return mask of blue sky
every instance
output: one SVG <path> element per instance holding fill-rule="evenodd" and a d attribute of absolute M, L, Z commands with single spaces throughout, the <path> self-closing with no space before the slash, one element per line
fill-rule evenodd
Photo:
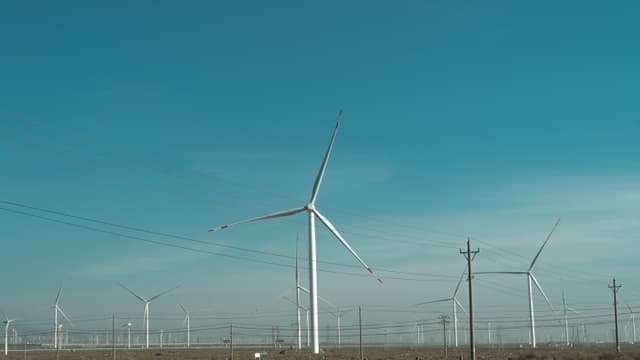
<path fill-rule="evenodd" d="M 305 204 L 340 108 L 345 113 L 317 204 L 372 267 L 435 276 L 397 275 L 381 272 L 387 279 L 382 287 L 365 277 L 321 273 L 319 283 L 321 294 L 346 307 L 356 304 L 405 306 L 448 295 L 464 265 L 458 249 L 469 235 L 481 250 L 476 266 L 481 270 L 524 270 L 558 217 L 563 220 L 540 259 L 535 273 L 554 303 L 564 289 L 577 303 L 606 305 L 612 303 L 606 285 L 615 274 L 624 284 L 625 302 L 640 305 L 635 261 L 640 172 L 637 168 L 639 58 L 637 4 L 585 2 L 491 2 L 479 4 L 442 2 L 326 2 L 321 5 L 296 2 L 190 2 L 177 7 L 172 2 L 112 2 L 103 4 L 69 1 L 1 4 L 0 33 L 4 34 L 0 54 L 0 156 L 4 169 L 0 182 L 3 200 L 208 241 L 293 257 L 296 234 L 300 234 L 300 252 L 306 252 L 306 221 L 304 216 L 234 228 L 225 233 L 207 234 L 209 227 Z M 279 298 L 293 282 L 291 269 L 171 248 L 75 228 L 5 211 L 0 212 L 4 250 L 0 269 L 6 278 L 0 307 L 25 319 L 49 319 L 46 308 L 63 282 L 67 312 L 81 318 L 100 313 L 142 313 L 134 299 L 114 285 L 119 281 L 150 295 L 180 282 L 184 286 L 157 304 L 159 313 L 179 314 L 178 301 L 204 312 L 286 311 L 291 307 Z M 526 318 L 525 279 L 491 279 L 509 288 L 509 297 L 495 284 L 478 282 L 478 311 L 501 304 Z M 319 259 L 352 265 L 356 263 L 325 230 L 319 231 Z M 264 256 L 187 242 L 195 248 L 258 259 Z M 371 315 L 388 322 L 395 316 L 382 312 Z M 268 257 L 268 261 L 292 264 L 291 258 Z M 425 310 L 425 318 L 448 309 Z M 544 301 L 537 296 L 535 305 L 543 312 Z M 173 244 L 185 244 L 177 239 L 161 239 Z M 345 270 L 325 263 L 326 270 Z M 26 211 L 4 203 L 3 208 Z"/>

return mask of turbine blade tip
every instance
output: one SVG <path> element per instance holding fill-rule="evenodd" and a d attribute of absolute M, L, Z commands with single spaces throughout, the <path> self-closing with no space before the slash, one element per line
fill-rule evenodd
<path fill-rule="evenodd" d="M 377 278 L 378 283 L 382 284 L 383 282 L 384 281 L 380 278 Z"/>
<path fill-rule="evenodd" d="M 228 225 L 224 225 L 219 228 L 221 229 L 225 229 L 229 227 Z"/>
<path fill-rule="evenodd" d="M 368 266 L 367 271 L 372 274 L 373 274 L 373 270 L 369 267 Z"/>
<path fill-rule="evenodd" d="M 208 232 L 213 232 L 216 230 L 214 229 L 208 229 Z"/>

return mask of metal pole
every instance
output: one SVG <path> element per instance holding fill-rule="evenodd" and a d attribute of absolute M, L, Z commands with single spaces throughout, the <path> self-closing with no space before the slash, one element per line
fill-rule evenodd
<path fill-rule="evenodd" d="M 447 344 L 447 336 L 446 323 L 448 316 L 440 316 L 441 321 L 442 319 L 443 329 L 443 347 L 445 359 L 448 355 Z"/>
<path fill-rule="evenodd" d="M 361 306 L 358 306 L 359 329 L 359 352 L 360 360 L 362 360 L 364 359 L 363 354 L 363 343 L 362 324 L 362 319 Z"/>
<path fill-rule="evenodd" d="M 474 330 L 473 307 L 472 274 L 472 261 L 476 254 L 479 253 L 479 249 L 471 252 L 470 238 L 468 238 L 467 243 L 467 251 L 460 249 L 460 253 L 464 255 L 467 261 L 468 265 L 468 283 L 469 291 L 468 289 L 469 297 L 469 323 L 470 345 L 470 360 L 475 360 L 475 356 L 476 348 L 475 350 Z"/>
<path fill-rule="evenodd" d="M 112 354 L 113 360 L 116 360 L 116 346 L 115 327 L 115 314 L 113 314 L 112 317 Z"/>
<path fill-rule="evenodd" d="M 233 327 L 231 323 L 230 325 L 230 353 L 229 360 L 233 360 Z"/>
<path fill-rule="evenodd" d="M 296 253 L 295 266 L 296 298 L 296 312 L 297 334 L 297 342 L 298 350 L 301 350 L 302 346 L 301 321 L 300 308 L 299 302 L 300 304 L 299 287 L 300 286 L 299 279 L 299 275 L 298 252 L 298 234 L 296 240 Z"/>
<path fill-rule="evenodd" d="M 613 290 L 614 300 L 614 308 L 615 330 L 615 336 L 616 348 L 616 352 L 620 352 L 619 336 L 618 327 L 618 323 L 617 302 L 617 291 L 623 286 L 621 285 L 616 285 L 616 281 L 614 276 L 613 281 L 613 286 L 609 285 L 608 286 L 609 288 Z"/>

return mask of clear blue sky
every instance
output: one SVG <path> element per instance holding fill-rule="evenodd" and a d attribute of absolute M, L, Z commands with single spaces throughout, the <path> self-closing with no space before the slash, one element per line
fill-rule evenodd
<path fill-rule="evenodd" d="M 607 283 L 614 274 L 624 283 L 625 302 L 640 306 L 637 275 L 639 179 L 638 154 L 640 95 L 638 4 L 630 2 L 485 2 L 481 3 L 423 2 L 238 2 L 107 2 L 40 2 L 0 4 L 0 147 L 2 200 L 292 257 L 298 232 L 301 252 L 306 253 L 305 216 L 229 229 L 226 233 L 207 234 L 209 227 L 305 204 L 340 108 L 345 113 L 317 204 L 372 267 L 402 271 L 405 275 L 381 271 L 386 283 L 381 286 L 366 277 L 320 274 L 320 294 L 344 306 L 359 304 L 403 306 L 448 295 L 464 263 L 457 250 L 470 235 L 481 250 L 476 266 L 481 270 L 524 270 L 558 217 L 563 220 L 539 261 L 538 278 L 553 302 L 558 303 L 563 288 L 576 304 L 611 304 Z M 234 312 L 288 310 L 280 295 L 293 284 L 291 269 L 155 245 L 1 211 L 3 255 L 0 272 L 5 275 L 0 307 L 25 319 L 49 319 L 48 306 L 64 281 L 66 311 L 78 317 L 114 312 L 138 314 L 143 308 L 114 284 L 120 281 L 149 296 L 179 282 L 183 287 L 157 304 L 159 313 L 177 314 L 179 301 L 201 311 Z M 526 279 L 496 278 L 478 283 L 478 306 L 501 303 L 526 317 Z M 233 255 L 291 264 L 292 260 L 118 230 L 124 233 Z M 319 259 L 346 264 L 357 264 L 323 229 L 319 233 Z M 51 216 L 4 203 L 2 208 Z M 536 293 L 536 307 L 545 312 L 542 299 Z M 325 263 L 326 270 L 346 269 Z M 497 284 L 508 287 L 509 297 Z"/>

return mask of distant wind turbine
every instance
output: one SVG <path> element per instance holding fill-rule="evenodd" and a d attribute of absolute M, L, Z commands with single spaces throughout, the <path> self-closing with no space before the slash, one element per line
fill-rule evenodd
<path fill-rule="evenodd" d="M 128 288 L 124 285 L 118 282 L 118 285 L 144 303 L 144 311 L 143 322 L 145 323 L 146 339 L 146 348 L 149 349 L 149 304 L 154 300 L 158 298 L 179 287 L 180 285 L 174 287 L 170 289 L 164 291 L 148 299 L 143 298 Z"/>
<path fill-rule="evenodd" d="M 5 341 L 4 339 L 5 348 L 4 353 L 6 357 L 8 354 L 8 330 L 11 323 L 15 321 L 14 319 L 8 319 L 8 317 L 3 313 L 4 320 L 2 321 L 5 325 Z"/>
<path fill-rule="evenodd" d="M 567 306 L 564 290 L 562 293 L 563 309 L 563 311 L 565 327 L 565 340 L 566 346 L 570 345 L 569 335 L 568 316 L 568 312 L 571 311 L 577 314 L 579 313 L 576 310 L 572 308 Z"/>
<path fill-rule="evenodd" d="M 60 313 L 67 321 L 72 322 L 61 309 L 59 303 L 61 299 L 62 291 L 62 287 L 60 287 L 56 297 L 55 302 L 51 307 L 54 311 L 54 348 L 58 348 L 60 340 L 59 337 L 59 330 L 60 326 L 58 318 L 58 313 Z"/>
<path fill-rule="evenodd" d="M 181 304 L 179 304 L 179 305 L 185 314 L 185 318 L 183 322 L 187 327 L 187 336 L 186 343 L 188 349 L 190 346 L 190 314 L 188 310 Z"/>
<path fill-rule="evenodd" d="M 631 316 L 631 322 L 632 328 L 633 340 L 631 343 L 633 344 L 637 342 L 636 331 L 635 319 L 635 315 L 632 309 L 629 305 L 630 304 L 626 304 Z"/>
<path fill-rule="evenodd" d="M 535 327 L 534 310 L 532 294 L 532 280 L 536 287 L 544 298 L 548 305 L 553 309 L 553 306 L 535 277 L 532 271 L 534 266 L 542 251 L 560 222 L 560 219 L 558 219 L 533 259 L 527 271 L 513 271 L 491 272 L 475 272 L 475 274 L 500 274 L 523 275 L 527 275 L 528 289 L 529 312 L 530 318 L 530 338 L 532 347 L 536 349 L 536 338 Z"/>
<path fill-rule="evenodd" d="M 131 346 L 131 328 L 133 324 L 130 321 L 125 324 L 121 326 L 123 327 L 127 327 L 128 343 L 128 347 L 130 350 Z"/>
<path fill-rule="evenodd" d="M 327 311 L 337 319 L 337 345 L 340 346 L 341 344 L 341 320 L 343 312 L 339 307 L 328 300 L 318 295 L 318 299 L 331 307 L 335 309 L 335 312 L 331 311 Z M 310 291 L 302 286 L 298 286 L 297 290 L 301 290 L 309 295 Z"/>
<path fill-rule="evenodd" d="M 460 288 L 461 283 L 466 273 L 466 266 L 465 269 L 462 273 L 457 283 L 453 293 L 451 297 L 429 301 L 416 304 L 417 306 L 435 303 L 442 302 L 446 302 L 451 301 L 453 306 L 454 340 L 455 347 L 458 347 L 458 324 L 457 309 L 459 306 L 461 310 L 466 313 L 464 308 L 457 298 L 457 294 Z"/>
<path fill-rule="evenodd" d="M 307 347 L 310 347 L 310 328 L 309 313 L 309 309 L 299 304 L 285 296 L 282 296 L 283 299 L 295 305 L 299 309 L 303 310 L 306 312 L 306 316 L 307 336 Z"/>
<path fill-rule="evenodd" d="M 305 206 L 257 217 L 210 229 L 209 232 L 226 229 L 233 226 L 264 220 L 290 216 L 299 213 L 306 211 L 308 213 L 309 225 L 309 260 L 310 292 L 310 305 L 312 314 L 313 350 L 314 353 L 319 353 L 318 299 L 317 294 L 317 270 L 316 247 L 316 239 L 315 218 L 317 217 L 323 224 L 357 260 L 366 268 L 369 273 L 373 274 L 373 271 L 351 247 L 328 219 L 316 209 L 315 203 L 325 171 L 342 115 L 340 110 L 330 143 L 312 189 L 310 200 Z M 383 281 L 378 277 L 380 283 Z"/>

